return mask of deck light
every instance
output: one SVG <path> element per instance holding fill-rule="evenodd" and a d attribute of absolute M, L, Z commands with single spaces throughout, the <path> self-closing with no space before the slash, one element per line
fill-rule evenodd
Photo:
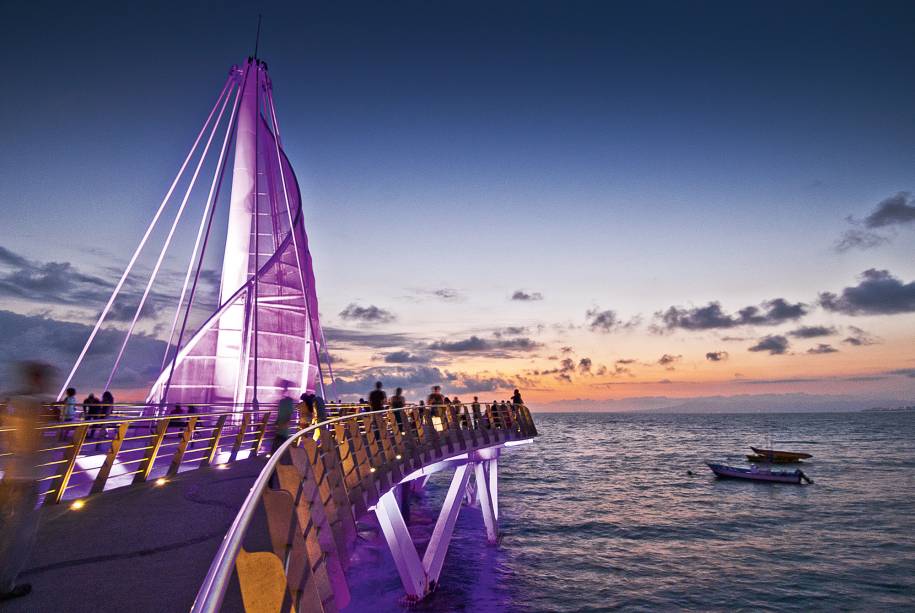
<path fill-rule="evenodd" d="M 376 472 L 376 468 L 375 467 L 371 467 L 370 470 L 371 474 L 372 473 Z"/>
<path fill-rule="evenodd" d="M 402 455 L 401 454 L 397 454 L 396 457 L 397 461 L 398 460 L 402 459 Z"/>
<path fill-rule="evenodd" d="M 162 486 L 166 484 L 167 482 L 168 481 L 164 478 L 159 478 L 155 481 L 155 485 L 158 486 Z"/>
<path fill-rule="evenodd" d="M 72 503 L 70 508 L 73 510 L 78 510 L 82 509 L 85 505 L 85 504 L 84 500 L 78 499 Z"/>

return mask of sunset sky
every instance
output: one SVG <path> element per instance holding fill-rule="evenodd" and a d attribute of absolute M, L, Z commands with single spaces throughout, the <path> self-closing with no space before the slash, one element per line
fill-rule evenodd
<path fill-rule="evenodd" d="M 626 8 L 599 2 L 424 3 L 303 5 L 230 3 L 116 4 L 90 15 L 75 5 L 4 3 L 6 77 L 0 104 L 0 347 L 4 360 L 38 356 L 68 370 L 225 80 L 227 69 L 251 54 L 258 11 L 264 15 L 260 54 L 269 64 L 285 145 L 301 184 L 322 316 L 342 391 L 363 397 L 377 378 L 417 396 L 439 382 L 450 396 L 498 398 L 517 385 L 534 408 L 645 408 L 696 397 L 795 394 L 863 405 L 915 403 L 915 9 L 913 3 L 644 3 Z M 119 390 L 142 390 L 156 375 L 171 313 L 155 305 L 144 321 Z M 116 354 L 118 321 L 106 332 L 77 385 L 88 392 Z M 179 287 L 184 263 L 171 262 L 154 304 L 163 306 Z"/>

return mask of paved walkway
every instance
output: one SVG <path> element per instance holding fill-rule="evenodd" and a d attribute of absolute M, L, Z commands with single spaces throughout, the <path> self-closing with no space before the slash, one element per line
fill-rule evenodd
<path fill-rule="evenodd" d="M 265 461 L 262 457 L 230 464 L 226 469 L 207 468 L 182 473 L 161 487 L 148 483 L 113 490 L 87 499 L 82 510 L 71 510 L 69 504 L 43 507 L 38 537 L 22 580 L 33 584 L 32 595 L 0 605 L 1 613 L 64 611 L 70 612 L 127 611 L 131 613 L 188 611 L 220 543 Z"/>

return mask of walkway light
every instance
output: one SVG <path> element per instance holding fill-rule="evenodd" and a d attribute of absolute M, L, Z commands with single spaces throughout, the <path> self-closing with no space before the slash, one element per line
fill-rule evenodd
<path fill-rule="evenodd" d="M 168 481 L 164 478 L 159 478 L 155 481 L 155 485 L 158 486 L 162 486 L 166 484 L 167 482 Z"/>
<path fill-rule="evenodd" d="M 82 509 L 85 505 L 85 501 L 81 499 L 77 499 L 70 506 L 71 510 L 78 510 Z"/>

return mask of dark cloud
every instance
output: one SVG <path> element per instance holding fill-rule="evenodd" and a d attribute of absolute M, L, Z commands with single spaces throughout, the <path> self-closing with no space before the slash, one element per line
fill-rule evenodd
<path fill-rule="evenodd" d="M 706 352 L 705 356 L 707 360 L 715 362 L 725 361 L 728 359 L 729 355 L 727 351 L 715 351 L 713 352 Z"/>
<path fill-rule="evenodd" d="M 7 311 L 0 311 L 0 363 L 7 367 L 14 361 L 29 359 L 41 360 L 54 366 L 62 376 L 69 372 L 91 331 L 91 327 L 83 324 L 56 320 L 44 315 L 23 315 Z M 165 342 L 143 334 L 133 333 L 114 381 L 115 387 L 142 387 L 151 385 L 159 373 L 159 367 L 166 346 Z M 92 390 L 99 392 L 105 383 L 124 337 L 124 332 L 113 328 L 101 328 L 73 381 L 74 386 L 82 393 Z"/>
<path fill-rule="evenodd" d="M 333 327 L 322 327 L 329 345 L 336 347 L 366 348 L 377 349 L 400 348 L 406 346 L 411 346 L 415 343 L 410 336 L 400 333 L 377 333 Z"/>
<path fill-rule="evenodd" d="M 569 346 L 564 346 L 560 348 L 560 351 L 564 354 L 570 354 L 574 352 L 573 348 Z"/>
<path fill-rule="evenodd" d="M 862 220 L 857 220 L 852 217 L 847 218 L 848 222 L 855 226 L 863 226 L 867 229 L 855 227 L 845 231 L 834 247 L 837 251 L 844 252 L 854 248 L 863 249 L 870 249 L 890 241 L 890 237 L 872 230 L 877 229 L 884 229 L 911 224 L 915 224 L 915 203 L 910 192 L 900 192 L 878 203 L 875 209 Z"/>
<path fill-rule="evenodd" d="M 855 326 L 849 326 L 850 335 L 841 341 L 841 342 L 854 346 L 861 346 L 872 345 L 880 342 L 877 338 L 872 336 L 864 330 Z"/>
<path fill-rule="evenodd" d="M 757 352 L 767 351 L 772 355 L 781 355 L 786 353 L 789 346 L 788 340 L 785 336 L 777 335 L 770 335 L 762 338 L 754 345 L 749 348 L 748 351 Z"/>
<path fill-rule="evenodd" d="M 603 376 L 607 374 L 608 373 L 608 369 L 605 365 L 601 365 L 596 372 L 596 376 Z"/>
<path fill-rule="evenodd" d="M 578 366 L 578 370 L 581 375 L 590 375 L 593 363 L 590 358 L 585 357 L 585 358 L 580 359 Z"/>
<path fill-rule="evenodd" d="M 570 383 L 572 382 L 572 378 L 568 374 L 563 373 L 556 375 L 555 379 L 561 382 Z"/>
<path fill-rule="evenodd" d="M 657 363 L 662 366 L 663 366 L 668 370 L 674 370 L 673 364 L 677 362 L 682 359 L 682 355 L 663 354 L 659 359 Z"/>
<path fill-rule="evenodd" d="M 636 363 L 636 359 L 618 359 L 617 361 L 616 359 L 616 364 L 620 364 L 627 365 Z"/>
<path fill-rule="evenodd" d="M 790 336 L 797 338 L 813 338 L 836 335 L 837 331 L 834 327 L 820 326 L 802 326 L 787 333 Z"/>
<path fill-rule="evenodd" d="M 351 372 L 343 372 L 337 379 L 339 393 L 349 396 L 366 396 L 373 387 L 376 381 L 382 381 L 386 388 L 402 387 L 408 396 L 423 397 L 433 385 L 441 385 L 446 395 L 505 391 L 530 383 L 523 378 L 475 373 L 451 372 L 428 366 L 404 366 L 392 367 L 369 368 Z"/>
<path fill-rule="evenodd" d="M 410 353 L 409 351 L 401 350 L 402 351 L 397 351 L 384 355 L 384 362 L 389 363 L 410 363 L 423 362 L 428 361 L 426 357 Z"/>
<path fill-rule="evenodd" d="M 511 295 L 511 300 L 516 301 L 538 301 L 543 300 L 543 295 L 539 292 L 528 292 L 521 290 L 517 290 Z"/>
<path fill-rule="evenodd" d="M 345 320 L 352 321 L 357 321 L 362 323 L 371 324 L 390 323 L 396 319 L 395 315 L 388 311 L 373 305 L 365 307 L 351 303 L 338 315 Z"/>
<path fill-rule="evenodd" d="M 618 329 L 632 328 L 638 324 L 639 318 L 637 317 L 627 322 L 623 322 L 614 310 L 601 310 L 598 308 L 593 308 L 586 311 L 586 324 L 593 332 L 608 333 Z"/>
<path fill-rule="evenodd" d="M 725 329 L 745 325 L 776 325 L 801 318 L 807 314 L 807 307 L 802 303 L 790 303 L 781 297 L 764 302 L 759 306 L 750 306 L 740 309 L 736 315 L 729 315 L 724 312 L 719 302 L 711 302 L 704 307 L 688 308 L 672 306 L 665 311 L 656 313 L 655 317 L 659 320 L 661 326 L 655 326 L 656 331 L 680 329 L 691 330 Z"/>
<path fill-rule="evenodd" d="M 499 329 L 493 332 L 493 335 L 498 338 L 505 336 L 519 336 L 527 333 L 530 330 L 526 327 L 520 326 L 509 326 L 504 328 Z"/>
<path fill-rule="evenodd" d="M 480 353 L 504 351 L 531 351 L 541 348 L 541 344 L 526 337 L 490 340 L 473 335 L 468 338 L 456 341 L 447 341 L 443 340 L 434 342 L 427 347 L 431 350 L 452 353 L 460 353 L 471 352 Z"/>
<path fill-rule="evenodd" d="M 880 202 L 875 210 L 866 217 L 864 221 L 867 228 L 880 228 L 888 226 L 915 223 L 915 203 L 910 192 L 898 192 L 898 193 Z"/>
<path fill-rule="evenodd" d="M 860 249 L 865 250 L 877 247 L 885 243 L 890 242 L 888 238 L 880 234 L 870 231 L 858 228 L 854 228 L 845 231 L 835 245 L 835 250 L 841 253 L 854 249 Z"/>
<path fill-rule="evenodd" d="M 462 298 L 462 296 L 458 290 L 449 288 L 441 288 L 431 292 L 433 296 L 442 300 L 450 302 L 460 301 Z"/>
<path fill-rule="evenodd" d="M 839 351 L 836 349 L 829 344 L 820 343 L 815 347 L 811 348 L 807 350 L 807 354 L 824 354 L 835 353 Z"/>
<path fill-rule="evenodd" d="M 839 296 L 830 292 L 822 292 L 819 297 L 819 302 L 825 309 L 850 315 L 896 314 L 900 313 L 915 312 L 915 281 L 905 284 L 886 270 L 869 269 L 862 273 L 860 283 L 856 286 L 844 288 Z"/>

